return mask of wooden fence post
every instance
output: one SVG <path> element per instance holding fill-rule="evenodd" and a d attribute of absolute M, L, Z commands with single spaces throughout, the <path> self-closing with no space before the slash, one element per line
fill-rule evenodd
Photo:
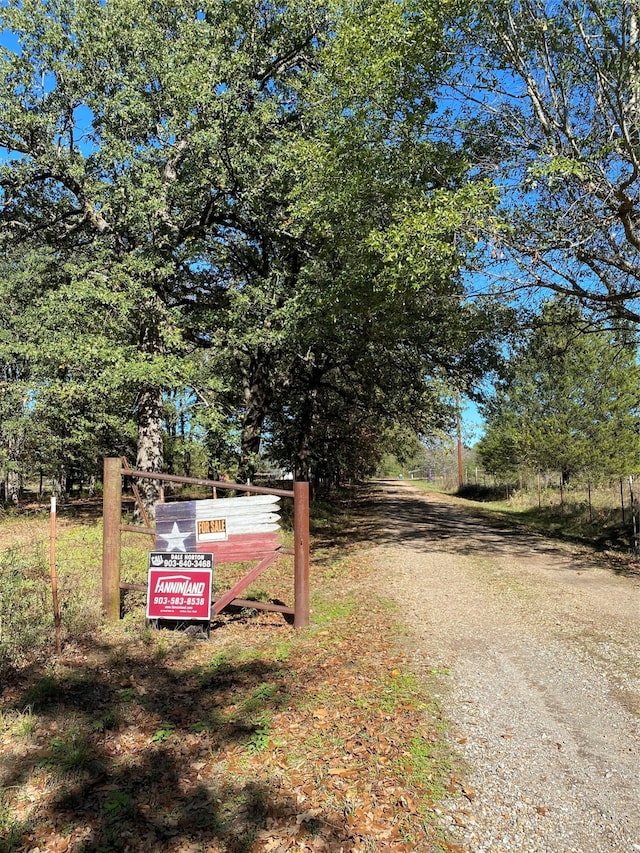
<path fill-rule="evenodd" d="M 109 621 L 118 621 L 120 617 L 120 585 L 121 539 L 122 471 L 121 459 L 117 457 L 104 459 L 103 500 L 103 553 L 102 586 L 102 606 L 104 618 Z"/>
<path fill-rule="evenodd" d="M 294 606 L 295 610 L 294 621 L 294 628 L 308 627 L 310 619 L 309 586 L 309 482 L 297 482 L 293 483 L 294 497 Z"/>

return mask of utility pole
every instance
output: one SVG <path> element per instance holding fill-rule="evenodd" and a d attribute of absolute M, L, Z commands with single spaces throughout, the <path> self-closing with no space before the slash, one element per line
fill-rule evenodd
<path fill-rule="evenodd" d="M 460 402 L 460 396 L 458 391 L 456 391 L 456 425 L 457 447 L 458 484 L 461 489 L 464 485 L 463 455 L 462 438 L 461 409 Z"/>

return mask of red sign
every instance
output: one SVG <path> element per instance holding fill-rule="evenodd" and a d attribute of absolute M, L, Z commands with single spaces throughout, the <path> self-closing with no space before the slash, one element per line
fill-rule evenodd
<path fill-rule="evenodd" d="M 212 554 L 151 552 L 149 559 L 149 566 L 147 600 L 147 619 L 193 620 L 210 621 L 213 563 Z"/>

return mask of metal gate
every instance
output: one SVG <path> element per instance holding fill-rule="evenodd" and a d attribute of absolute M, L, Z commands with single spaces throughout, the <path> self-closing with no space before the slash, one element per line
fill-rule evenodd
<path fill-rule="evenodd" d="M 230 605 L 280 612 L 287 616 L 293 616 L 294 627 L 299 628 L 309 625 L 309 483 L 294 481 L 292 490 L 276 489 L 229 482 L 179 476 L 131 469 L 126 460 L 118 456 L 104 459 L 102 604 L 104 617 L 110 621 L 120 620 L 121 591 L 127 589 L 146 589 L 146 585 L 123 583 L 120 577 L 122 532 L 141 533 L 155 538 L 156 532 L 149 522 L 137 489 L 136 480 L 145 479 L 209 487 L 215 490 L 234 490 L 252 494 L 266 494 L 294 500 L 294 548 L 285 548 L 275 543 L 265 549 L 264 541 L 259 548 L 245 547 L 241 548 L 242 562 L 256 558 L 259 562 L 227 591 L 212 602 L 212 613 L 217 614 Z M 294 554 L 294 606 L 245 600 L 237 596 L 283 554 Z M 144 524 L 122 524 L 122 480 L 124 476 L 132 478 L 134 494 L 144 520 Z M 236 551 L 228 550 L 218 562 L 235 562 Z"/>

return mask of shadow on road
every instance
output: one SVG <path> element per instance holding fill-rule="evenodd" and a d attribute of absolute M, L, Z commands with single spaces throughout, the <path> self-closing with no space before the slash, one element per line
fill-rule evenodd
<path fill-rule="evenodd" d="M 428 493 L 422 493 L 408 485 L 385 483 L 374 483 L 362 488 L 351 496 L 352 503 L 350 510 L 357 522 L 333 543 L 338 547 L 347 540 L 364 544 L 391 545 L 429 551 L 473 556 L 481 554 L 527 559 L 539 557 L 559 570 L 582 571 L 595 566 L 595 558 L 586 553 L 574 555 L 562 544 L 535 531 L 525 530 L 495 521 L 475 513 L 466 506 L 460 506 Z M 613 562 L 609 568 L 618 573 L 624 573 L 624 569 Z M 608 567 L 608 561 L 598 555 L 597 566 Z"/>

